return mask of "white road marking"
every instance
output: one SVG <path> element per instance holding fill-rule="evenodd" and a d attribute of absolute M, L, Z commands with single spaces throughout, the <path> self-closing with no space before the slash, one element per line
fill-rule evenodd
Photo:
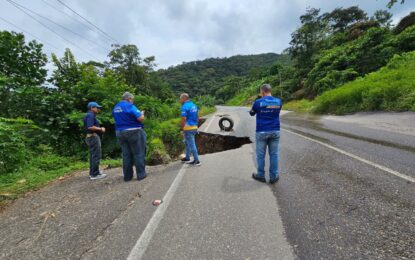
<path fill-rule="evenodd" d="M 170 187 L 163 199 L 163 203 L 159 205 L 143 232 L 128 256 L 127 260 L 132 260 L 141 259 L 143 256 L 152 238 L 172 199 L 182 179 L 187 165 L 183 165 Z"/>
<path fill-rule="evenodd" d="M 367 164 L 379 169 L 408 181 L 413 183 L 415 182 L 415 178 L 412 177 L 398 172 L 389 168 L 376 163 L 370 161 L 353 154 L 350 153 L 325 143 L 300 134 L 294 132 L 286 129 L 282 130 L 301 137 L 324 146 L 342 154 Z"/>
<path fill-rule="evenodd" d="M 207 132 L 208 132 L 208 130 L 214 120 L 216 116 L 216 112 L 211 118 L 211 120 L 210 120 L 208 125 L 207 126 L 204 131 Z"/>

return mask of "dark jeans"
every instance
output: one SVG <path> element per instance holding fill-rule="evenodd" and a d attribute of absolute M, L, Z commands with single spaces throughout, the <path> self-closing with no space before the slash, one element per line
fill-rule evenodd
<path fill-rule="evenodd" d="M 90 176 L 97 176 L 100 172 L 99 173 L 99 168 L 101 157 L 101 141 L 99 137 L 100 136 L 94 136 L 90 137 L 86 137 L 86 144 L 88 145 L 89 149 L 89 153 L 90 173 L 89 171 Z"/>
<path fill-rule="evenodd" d="M 123 167 L 124 181 L 130 181 L 133 177 L 133 167 L 135 164 L 137 176 L 137 179 L 141 179 L 146 175 L 145 168 L 146 141 L 146 132 L 142 129 L 135 130 L 127 130 L 119 132 L 119 140 L 121 147 L 122 151 Z"/>

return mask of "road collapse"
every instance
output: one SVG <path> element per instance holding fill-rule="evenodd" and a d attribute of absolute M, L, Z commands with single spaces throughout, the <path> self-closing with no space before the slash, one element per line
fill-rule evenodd
<path fill-rule="evenodd" d="M 199 154 L 207 154 L 219 152 L 239 148 L 244 145 L 252 143 L 248 137 L 238 137 L 226 135 L 214 134 L 207 133 L 203 132 L 199 132 L 199 133 L 196 137 L 196 141 L 198 149 Z"/>

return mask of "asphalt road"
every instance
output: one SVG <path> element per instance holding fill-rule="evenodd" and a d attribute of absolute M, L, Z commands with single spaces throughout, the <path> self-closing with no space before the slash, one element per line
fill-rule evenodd
<path fill-rule="evenodd" d="M 415 259 L 415 251 L 415 129 L 410 122 L 415 120 L 414 114 L 405 114 L 405 122 L 386 120 L 382 125 L 371 115 L 365 115 L 361 118 L 304 116 L 293 113 L 283 113 L 280 153 L 280 182 L 274 185 L 259 183 L 250 178 L 255 169 L 254 142 L 237 149 L 201 156 L 202 167 L 184 166 L 177 162 L 166 166 L 149 167 L 149 177 L 142 182 L 123 183 L 119 168 L 108 170 L 109 179 L 90 183 L 85 172 L 80 172 L 20 199 L 0 214 L 0 259 L 244 259 Z M 211 133 L 254 138 L 255 119 L 249 116 L 247 108 L 229 107 L 218 107 L 218 111 L 205 122 L 200 130 Z M 217 123 L 221 114 L 229 114 L 235 120 L 235 131 L 227 133 L 220 132 Z M 152 205 L 152 200 L 161 198 L 165 200 L 158 208 Z M 403 118 L 401 114 L 392 118 Z"/>

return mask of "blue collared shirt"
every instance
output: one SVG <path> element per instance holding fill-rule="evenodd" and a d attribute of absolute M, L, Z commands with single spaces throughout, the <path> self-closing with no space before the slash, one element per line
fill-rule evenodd
<path fill-rule="evenodd" d="M 279 131 L 280 129 L 280 120 L 279 116 L 282 108 L 282 101 L 278 98 L 270 96 L 266 96 L 259 99 L 254 102 L 250 113 L 252 116 L 256 115 L 256 132 L 260 132 Z"/>
<path fill-rule="evenodd" d="M 89 133 L 94 133 L 94 131 L 87 129 L 93 126 L 100 127 L 100 125 L 96 117 L 95 113 L 88 111 L 83 120 L 84 124 L 84 128 L 86 132 L 86 133 L 91 134 Z"/>
<path fill-rule="evenodd" d="M 143 128 L 144 127 L 143 123 L 139 122 L 138 119 L 142 114 L 140 110 L 133 104 L 127 101 L 123 100 L 122 100 L 115 106 L 112 112 L 115 122 L 115 127 L 116 131 L 122 131 L 128 129 L 141 127 Z"/>
<path fill-rule="evenodd" d="M 182 117 L 186 117 L 186 123 L 184 127 L 184 130 L 190 130 L 197 129 L 198 123 L 198 108 L 192 101 L 188 100 L 182 104 L 181 111 L 181 115 Z"/>

